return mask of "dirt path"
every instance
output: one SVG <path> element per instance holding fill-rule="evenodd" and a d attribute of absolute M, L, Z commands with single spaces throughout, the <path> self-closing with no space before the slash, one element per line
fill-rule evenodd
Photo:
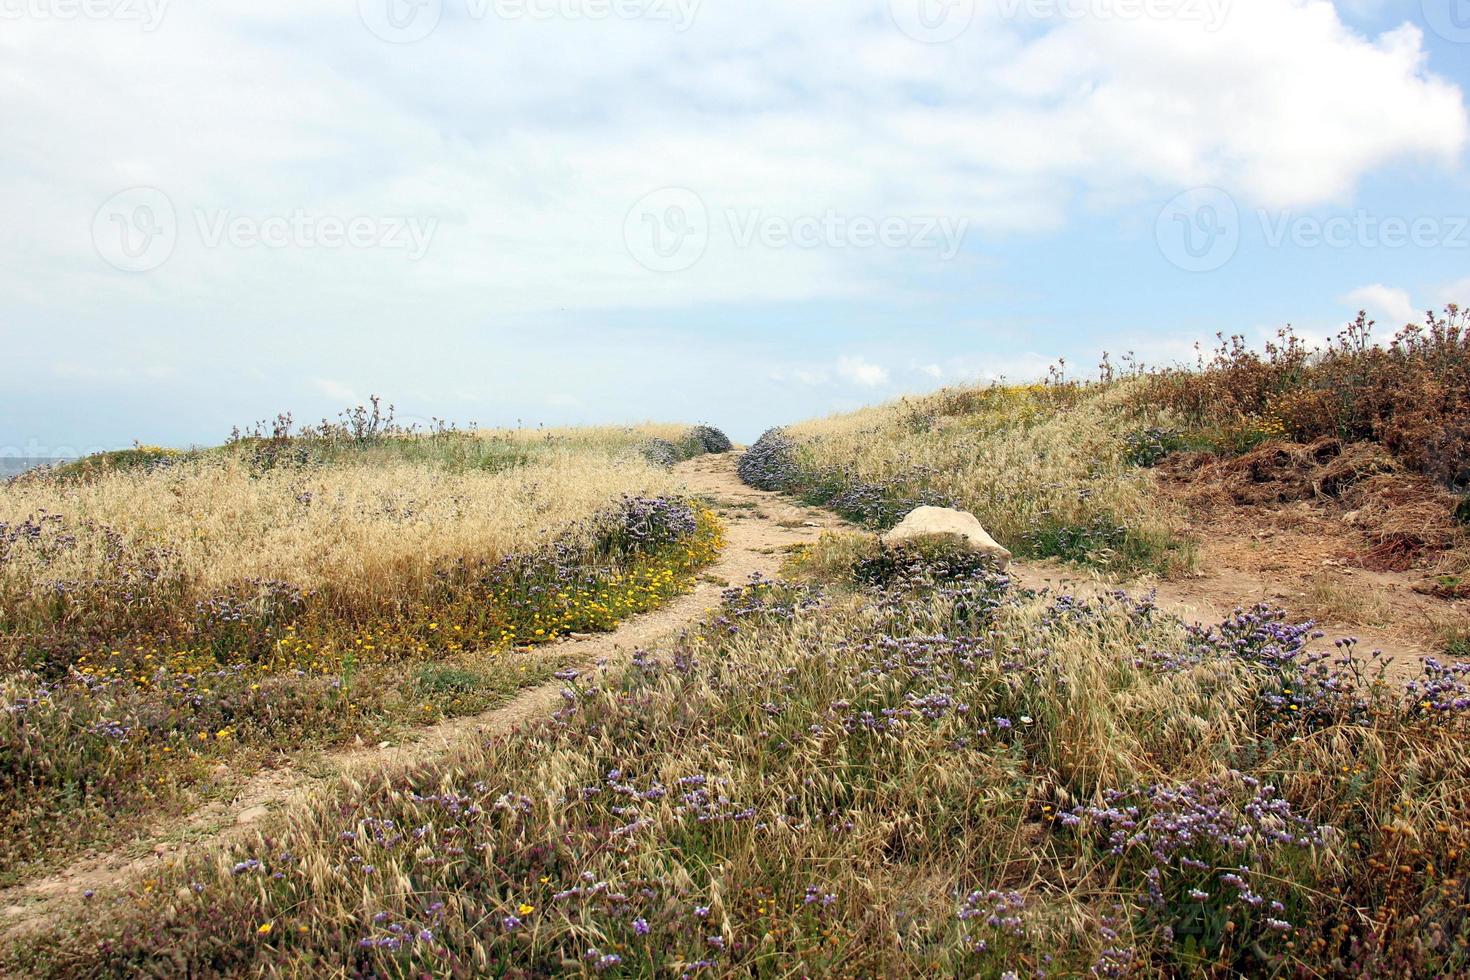
<path fill-rule="evenodd" d="M 262 830 L 284 810 L 302 805 L 343 778 L 358 778 L 405 770 L 451 753 L 454 749 L 554 713 L 564 684 L 557 682 L 523 690 L 505 704 L 480 714 L 446 721 L 413 732 L 395 744 L 332 750 L 300 767 L 264 769 L 247 779 L 231 799 L 213 802 L 117 850 L 78 860 L 60 872 L 0 891 L 0 939 L 11 939 L 81 903 L 87 891 L 101 893 L 152 877 L 172 863 L 203 850 L 218 849 Z M 840 518 L 795 504 L 783 497 L 744 486 L 735 474 L 736 453 L 696 458 L 675 467 L 692 493 L 711 499 L 726 528 L 727 545 L 716 562 L 700 577 L 695 589 L 657 610 L 630 620 L 613 632 L 557 645 L 558 652 L 572 652 L 582 664 L 625 659 L 638 649 L 650 647 L 693 624 L 718 603 L 723 588 L 749 579 L 754 574 L 775 576 L 790 546 L 816 540 L 822 529 L 843 526 Z"/>

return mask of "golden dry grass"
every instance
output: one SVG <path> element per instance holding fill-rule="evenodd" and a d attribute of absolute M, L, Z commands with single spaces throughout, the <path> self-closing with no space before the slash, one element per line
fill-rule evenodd
<path fill-rule="evenodd" d="M 203 598 L 234 582 L 269 578 L 313 590 L 331 586 L 334 594 L 367 603 L 411 592 L 447 560 L 490 560 L 535 548 L 559 532 L 579 526 L 626 494 L 658 495 L 676 491 L 679 482 L 668 472 L 632 455 L 620 457 L 559 447 L 540 454 L 532 463 L 499 472 L 436 469 L 405 462 L 347 462 L 326 466 L 256 470 L 240 458 L 190 459 L 162 469 L 114 471 L 89 481 L 26 481 L 0 487 L 0 522 L 16 524 L 42 513 L 61 515 L 72 529 L 89 523 L 116 531 L 132 550 L 153 550 L 163 575 L 186 583 L 190 598 Z M 0 564 L 0 589 L 10 595 L 40 593 L 56 583 L 107 577 L 112 572 L 106 537 L 79 533 L 76 548 L 37 553 Z"/>
<path fill-rule="evenodd" d="M 797 464 L 811 473 L 839 473 L 846 486 L 866 484 L 899 496 L 926 494 L 973 512 L 997 539 L 1019 555 L 1079 557 L 1121 567 L 1188 568 L 1191 558 L 1172 534 L 1183 517 L 1153 489 L 1150 472 L 1128 463 L 1125 435 L 1142 423 L 1135 408 L 1137 381 L 1087 387 L 1031 385 L 954 388 L 788 427 L 784 430 L 797 444 Z"/>

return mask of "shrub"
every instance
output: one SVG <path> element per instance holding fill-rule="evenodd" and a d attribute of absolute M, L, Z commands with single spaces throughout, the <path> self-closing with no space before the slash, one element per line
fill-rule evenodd
<path fill-rule="evenodd" d="M 690 435 L 702 448 L 705 453 L 720 454 L 730 451 L 733 447 L 731 440 L 720 429 L 707 425 L 702 424 L 693 427 L 690 431 Z"/>
<path fill-rule="evenodd" d="M 773 428 L 765 432 L 741 457 L 737 465 L 737 473 L 743 482 L 758 489 L 774 491 L 783 489 L 798 474 L 794 454 L 794 444 L 782 428 Z"/>
<path fill-rule="evenodd" d="M 1187 443 L 1182 434 L 1174 429 L 1153 426 L 1130 434 L 1125 437 L 1127 449 L 1125 457 L 1130 464 L 1143 467 L 1152 467 L 1169 455 L 1187 447 Z"/>
<path fill-rule="evenodd" d="M 1321 350 L 1311 350 L 1287 329 L 1260 352 L 1250 349 L 1241 337 L 1222 338 L 1211 359 L 1197 370 L 1167 369 L 1149 373 L 1136 401 L 1140 408 L 1174 410 L 1199 431 L 1213 433 L 1218 448 L 1233 452 L 1248 450 L 1263 440 L 1284 435 L 1305 443 L 1329 436 L 1345 442 L 1373 440 L 1383 444 L 1411 468 L 1448 487 L 1470 487 L 1470 314 L 1451 304 L 1441 317 L 1431 313 L 1424 326 L 1407 325 L 1384 347 L 1372 341 L 1373 322 L 1362 313 Z"/>
<path fill-rule="evenodd" d="M 670 468 L 687 457 L 673 442 L 660 438 L 652 438 L 639 445 L 639 452 L 648 462 L 661 467 Z"/>

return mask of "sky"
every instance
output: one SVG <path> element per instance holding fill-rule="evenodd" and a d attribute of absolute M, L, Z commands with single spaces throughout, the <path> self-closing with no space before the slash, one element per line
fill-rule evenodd
<path fill-rule="evenodd" d="M 68 455 L 131 444 L 204 445 L 281 411 L 312 422 L 378 393 L 408 422 L 442 419 L 485 426 L 665 420 L 712 423 L 749 442 L 766 427 L 957 383 L 1037 377 L 1061 357 L 1075 375 L 1131 351 L 1149 363 L 1188 361 L 1217 331 L 1262 340 L 1288 323 L 1309 337 L 1328 337 L 1364 308 L 1385 334 L 1453 301 L 1470 306 L 1469 0 L 329 0 L 0 0 L 0 351 L 0 455 Z"/>

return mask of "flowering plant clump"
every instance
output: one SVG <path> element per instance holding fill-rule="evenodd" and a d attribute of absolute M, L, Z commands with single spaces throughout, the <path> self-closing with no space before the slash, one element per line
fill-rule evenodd
<path fill-rule="evenodd" d="M 748 485 L 765 490 L 782 490 L 797 475 L 797 467 L 793 457 L 794 444 L 782 428 L 773 428 L 762 434 L 760 438 L 741 455 L 737 468 L 740 479 Z"/>
<path fill-rule="evenodd" d="M 628 498 L 622 504 L 621 521 L 612 540 L 607 543 L 610 548 L 620 546 L 635 552 L 649 552 L 695 534 L 699 528 L 695 511 L 686 502 L 661 498 Z"/>
<path fill-rule="evenodd" d="M 1139 890 L 1136 900 L 1145 911 L 1139 925 L 1152 925 L 1183 961 L 1206 958 L 1224 945 L 1239 945 L 1243 955 L 1255 955 L 1262 944 L 1279 946 L 1297 929 L 1287 918 L 1299 913 L 1304 902 L 1289 886 L 1295 876 L 1307 877 L 1314 850 L 1326 846 L 1332 832 L 1298 815 L 1275 787 L 1236 771 L 1222 777 L 1173 785 L 1154 785 L 1132 793 L 1105 791 L 1102 805 L 1079 806 L 1057 816 L 1061 824 L 1096 836 L 1094 844 L 1114 867 L 1129 866 L 1128 877 Z M 1277 889 L 1298 908 L 1291 910 L 1271 893 Z M 1308 863 L 1306 868 L 1294 866 L 1293 860 Z"/>
<path fill-rule="evenodd" d="M 1150 426 L 1125 436 L 1126 460 L 1133 465 L 1144 467 L 1152 467 L 1173 453 L 1185 449 L 1188 444 L 1183 433 L 1174 428 L 1155 426 Z"/>
<path fill-rule="evenodd" d="M 667 438 L 656 436 L 648 438 L 637 446 L 638 453 L 652 464 L 668 468 L 679 462 L 707 453 L 723 453 L 732 449 L 732 444 L 726 435 L 718 429 L 707 425 L 699 425 Z"/>
<path fill-rule="evenodd" d="M 668 468 L 685 458 L 678 446 L 668 440 L 660 438 L 651 438 L 639 447 L 640 454 L 652 464 Z"/>
<path fill-rule="evenodd" d="M 733 444 L 726 434 L 718 428 L 702 424 L 690 428 L 689 437 L 696 441 L 706 453 L 717 454 L 728 452 L 733 448 Z"/>

